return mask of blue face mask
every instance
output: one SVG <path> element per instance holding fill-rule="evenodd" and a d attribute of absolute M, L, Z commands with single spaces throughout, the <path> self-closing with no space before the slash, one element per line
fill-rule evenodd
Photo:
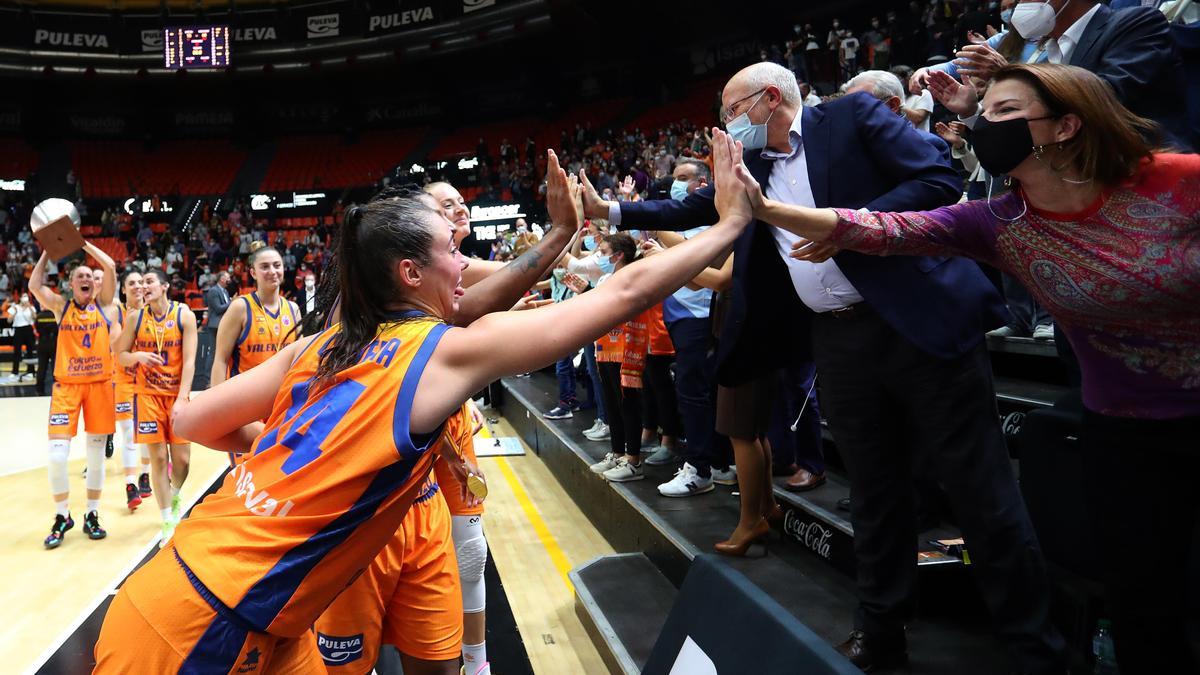
<path fill-rule="evenodd" d="M 583 246 L 585 250 L 591 251 L 595 250 L 597 244 L 594 235 L 585 235 L 583 238 Z"/>
<path fill-rule="evenodd" d="M 600 255 L 596 255 L 596 261 L 601 270 L 607 274 L 612 274 L 615 270 L 615 265 L 611 260 L 611 256 Z"/>
<path fill-rule="evenodd" d="M 670 190 L 670 195 L 673 200 L 681 201 L 688 196 L 688 188 L 689 182 L 676 180 L 672 182 Z"/>
<path fill-rule="evenodd" d="M 636 240 L 640 240 L 642 237 L 642 231 L 638 230 L 629 230 L 629 235 Z"/>
<path fill-rule="evenodd" d="M 767 125 L 773 112 L 769 115 L 767 120 L 761 124 L 751 124 L 748 113 L 754 108 L 765 93 L 764 91 L 755 102 L 743 113 L 726 124 L 726 131 L 734 140 L 742 143 L 744 150 L 750 151 L 761 150 L 766 147 L 767 139 Z"/>
<path fill-rule="evenodd" d="M 1003 23 L 1011 26 L 1011 21 L 1013 13 L 1013 9 L 1008 9 L 1002 11 L 1000 15 Z"/>

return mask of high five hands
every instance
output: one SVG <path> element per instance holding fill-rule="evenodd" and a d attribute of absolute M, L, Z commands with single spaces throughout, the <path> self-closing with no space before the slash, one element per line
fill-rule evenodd
<path fill-rule="evenodd" d="M 564 226 L 573 233 L 581 227 L 582 219 L 577 209 L 581 193 L 581 187 L 578 179 L 573 175 L 569 177 L 562 168 L 554 151 L 547 149 L 548 161 L 546 176 L 547 180 L 547 209 L 550 217 L 555 226 Z"/>

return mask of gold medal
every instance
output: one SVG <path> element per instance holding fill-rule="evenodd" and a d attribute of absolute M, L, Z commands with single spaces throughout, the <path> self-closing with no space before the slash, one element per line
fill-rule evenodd
<path fill-rule="evenodd" d="M 477 499 L 482 500 L 486 498 L 488 494 L 488 488 L 484 478 L 473 473 L 468 475 L 467 484 L 468 489 Z"/>

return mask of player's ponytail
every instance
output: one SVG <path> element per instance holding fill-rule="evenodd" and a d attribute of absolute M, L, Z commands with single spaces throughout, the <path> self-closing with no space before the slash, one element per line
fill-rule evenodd
<path fill-rule="evenodd" d="M 411 259 L 423 266 L 429 264 L 433 223 L 438 214 L 409 191 L 385 191 L 365 205 L 348 208 L 339 233 L 336 251 L 337 296 L 341 329 L 322 353 L 317 379 L 325 379 L 356 363 L 371 340 L 375 338 L 381 324 L 391 321 L 389 312 L 405 301 L 394 278 L 397 260 Z M 331 302 L 324 307 L 326 314 L 331 308 Z M 325 275 L 331 278 L 333 269 Z"/>

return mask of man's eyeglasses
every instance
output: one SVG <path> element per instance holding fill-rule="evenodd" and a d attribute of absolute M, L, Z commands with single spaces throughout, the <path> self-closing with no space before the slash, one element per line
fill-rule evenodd
<path fill-rule="evenodd" d="M 763 88 L 744 97 L 732 103 L 729 107 L 722 110 L 720 120 L 723 125 L 728 123 L 732 119 L 737 116 L 734 112 L 740 104 L 765 92 L 766 88 Z"/>

